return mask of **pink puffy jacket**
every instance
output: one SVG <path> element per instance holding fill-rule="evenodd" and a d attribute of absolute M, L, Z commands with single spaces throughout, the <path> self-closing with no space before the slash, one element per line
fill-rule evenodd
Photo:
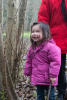
<path fill-rule="evenodd" d="M 58 76 L 61 64 L 61 51 L 59 47 L 57 46 L 53 40 L 52 38 L 51 40 L 44 42 L 38 46 L 39 47 L 33 49 L 32 46 L 30 48 L 28 52 L 26 61 L 24 70 L 24 74 L 28 76 L 30 76 L 31 80 L 31 83 L 34 85 L 39 85 L 37 84 L 42 85 L 49 85 L 50 81 L 50 77 L 54 77 L 56 78 L 56 82 L 54 82 L 53 86 L 56 86 L 58 83 Z"/>

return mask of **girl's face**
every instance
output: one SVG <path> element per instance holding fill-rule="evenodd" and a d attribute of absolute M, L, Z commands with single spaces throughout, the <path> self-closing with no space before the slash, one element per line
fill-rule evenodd
<path fill-rule="evenodd" d="M 38 42 L 42 40 L 43 39 L 43 35 L 42 30 L 39 24 L 35 25 L 32 27 L 31 35 L 31 39 L 35 42 Z"/>

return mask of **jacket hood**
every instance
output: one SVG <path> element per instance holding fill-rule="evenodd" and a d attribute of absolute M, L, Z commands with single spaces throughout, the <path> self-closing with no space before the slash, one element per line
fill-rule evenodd
<path fill-rule="evenodd" d="M 52 39 L 50 39 L 49 42 L 55 44 L 57 43 Z"/>

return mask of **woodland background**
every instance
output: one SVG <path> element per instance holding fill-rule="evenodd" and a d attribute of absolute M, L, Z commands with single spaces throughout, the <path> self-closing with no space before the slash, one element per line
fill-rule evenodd
<path fill-rule="evenodd" d="M 27 51 L 29 47 L 30 43 L 29 38 L 30 40 L 30 27 L 33 22 L 37 21 L 38 11 L 39 8 L 42 0 L 0 0 L 0 100 L 35 100 L 36 96 L 36 88 L 30 85 L 30 83 L 29 78 L 25 77 L 24 74 L 24 67 L 26 56 Z"/>

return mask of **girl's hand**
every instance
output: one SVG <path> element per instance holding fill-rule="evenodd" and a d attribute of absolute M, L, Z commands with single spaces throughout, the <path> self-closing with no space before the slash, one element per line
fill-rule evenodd
<path fill-rule="evenodd" d="M 51 83 L 53 84 L 56 80 L 56 78 L 50 78 Z"/>

